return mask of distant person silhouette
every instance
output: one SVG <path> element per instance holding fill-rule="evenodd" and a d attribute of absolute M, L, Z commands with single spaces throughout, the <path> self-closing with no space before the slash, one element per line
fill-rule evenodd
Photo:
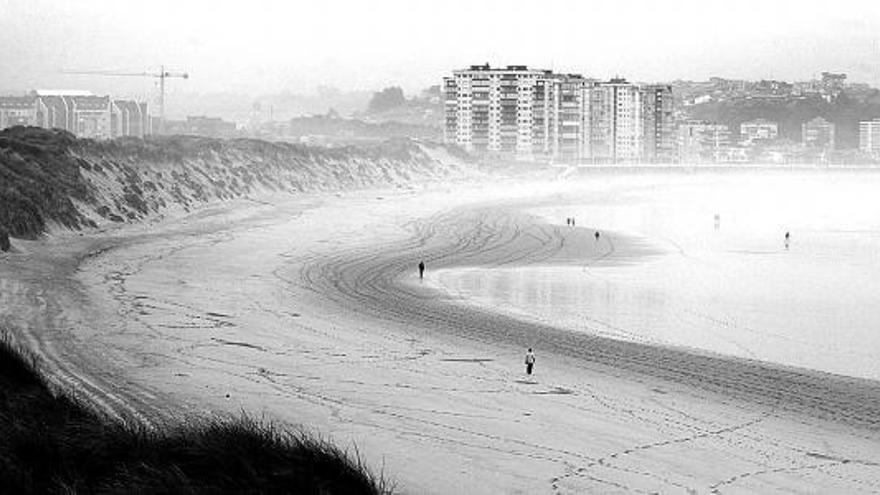
<path fill-rule="evenodd" d="M 530 347 L 527 352 L 525 357 L 526 373 L 531 376 L 535 360 L 535 355 Z"/>
<path fill-rule="evenodd" d="M 569 225 L 570 227 L 571 223 L 571 218 L 566 218 L 567 225 Z"/>
<path fill-rule="evenodd" d="M 784 243 L 786 249 L 789 249 L 790 241 L 790 232 L 786 232 L 784 237 L 785 241 Z"/>
<path fill-rule="evenodd" d="M 571 219 L 571 226 L 575 227 L 575 219 L 573 216 Z"/>
<path fill-rule="evenodd" d="M 596 241 L 599 241 L 600 237 L 600 232 L 598 231 L 596 231 L 594 235 Z"/>
<path fill-rule="evenodd" d="M 418 265 L 419 275 L 420 279 L 423 279 L 424 272 L 426 267 L 424 262 L 422 261 L 420 261 Z"/>

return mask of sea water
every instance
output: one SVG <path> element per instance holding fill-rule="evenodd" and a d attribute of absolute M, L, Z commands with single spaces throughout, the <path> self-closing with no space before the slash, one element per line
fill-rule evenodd
<path fill-rule="evenodd" d="M 697 349 L 858 377 L 880 379 L 880 172 L 748 172 L 724 174 L 656 175 L 612 182 L 614 187 L 595 189 L 577 199 L 527 210 L 555 224 L 573 215 L 579 228 L 601 232 L 595 251 L 577 263 L 446 269 L 436 276 L 442 287 L 467 301 L 523 318 L 614 338 Z M 634 257 L 626 254 L 626 239 L 650 246 L 653 255 Z"/>

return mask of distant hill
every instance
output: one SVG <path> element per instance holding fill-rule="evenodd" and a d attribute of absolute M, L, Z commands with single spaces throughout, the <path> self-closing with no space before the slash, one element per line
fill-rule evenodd
<path fill-rule="evenodd" d="M 436 129 L 436 133 L 442 137 L 442 128 L 444 116 L 444 110 L 439 86 L 433 86 L 424 90 L 420 94 L 407 99 L 400 88 L 391 87 L 375 93 L 365 111 L 355 117 L 371 122 L 396 123 L 428 127 Z"/>
<path fill-rule="evenodd" d="M 294 118 L 289 121 L 289 125 L 285 132 L 285 137 L 306 138 L 313 138 L 319 142 L 334 143 L 355 143 L 369 141 L 377 141 L 398 138 L 413 138 L 434 141 L 442 140 L 442 132 L 438 127 L 422 124 L 418 122 L 406 121 L 412 119 L 390 120 L 367 120 L 363 117 L 350 119 L 340 117 L 332 114 Z"/>
<path fill-rule="evenodd" d="M 314 93 L 303 94 L 287 91 L 271 94 L 253 94 L 228 92 L 206 93 L 169 93 L 167 104 L 169 118 L 180 119 L 193 115 L 211 115 L 242 124 L 255 120 L 265 121 L 272 120 L 281 121 L 308 114 L 323 114 L 334 108 L 341 115 L 349 116 L 364 109 L 370 100 L 372 93 L 368 91 L 343 91 L 333 87 L 323 86 L 317 88 Z"/>

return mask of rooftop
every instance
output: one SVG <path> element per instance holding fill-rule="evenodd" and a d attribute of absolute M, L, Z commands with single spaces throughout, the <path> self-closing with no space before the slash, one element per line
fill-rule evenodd
<path fill-rule="evenodd" d="M 65 90 L 53 89 L 49 90 L 45 89 L 39 89 L 35 91 L 36 95 L 41 96 L 93 96 L 93 92 L 86 90 Z"/>

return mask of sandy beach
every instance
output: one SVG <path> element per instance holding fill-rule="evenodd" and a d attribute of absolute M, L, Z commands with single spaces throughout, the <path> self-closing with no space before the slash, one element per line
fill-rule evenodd
<path fill-rule="evenodd" d="M 669 252 L 669 244 L 650 242 L 622 216 L 577 210 L 571 197 L 615 197 L 619 202 L 681 179 L 598 177 L 577 182 L 466 182 L 397 189 L 262 197 L 260 201 L 233 200 L 183 217 L 85 235 L 58 232 L 39 242 L 18 241 L 0 265 L 0 325 L 41 356 L 54 383 L 84 396 L 110 416 L 156 424 L 207 415 L 250 415 L 314 432 L 358 453 L 368 466 L 394 480 L 400 493 L 880 493 L 880 387 L 869 359 L 849 374 L 836 367 L 847 355 L 812 369 L 781 356 L 731 351 L 708 340 L 705 345 L 683 345 L 670 336 L 620 325 L 600 302 L 562 316 L 540 312 L 572 294 L 566 281 L 557 295 L 542 291 L 523 270 L 565 270 L 606 270 L 607 284 L 632 285 L 633 277 L 612 278 L 634 266 L 649 266 Z M 529 346 L 537 351 L 536 373 L 525 376 L 522 357 Z M 662 286 L 645 289 L 672 298 L 693 296 Z M 569 209 L 579 217 L 577 229 L 564 224 Z M 420 281 L 415 265 L 424 259 L 427 277 Z M 616 300 L 631 306 L 644 302 L 636 296 Z M 735 216 L 724 211 L 723 223 L 735 226 Z M 581 325 L 587 315 L 603 324 Z M 760 335 L 745 346 L 761 347 Z M 648 329 L 654 314 L 641 315 Z M 666 271 L 647 281 L 669 279 Z"/>

